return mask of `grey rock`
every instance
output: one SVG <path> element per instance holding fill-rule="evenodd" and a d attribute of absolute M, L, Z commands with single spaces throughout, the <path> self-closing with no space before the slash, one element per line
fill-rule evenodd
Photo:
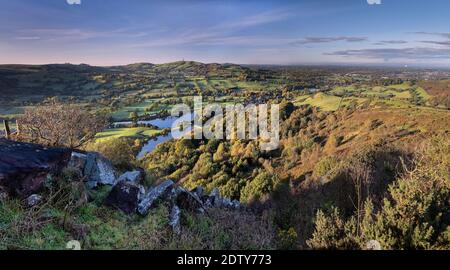
<path fill-rule="evenodd" d="M 222 200 L 220 196 L 220 192 L 218 188 L 214 188 L 210 195 L 209 201 L 210 199 L 210 203 L 213 207 L 217 207 L 218 208 L 222 206 Z"/>
<path fill-rule="evenodd" d="M 0 185 L 10 196 L 25 199 L 34 194 L 38 194 L 44 187 L 46 182 L 51 176 L 59 173 L 65 168 L 69 162 L 72 150 L 64 148 L 50 148 L 36 144 L 13 141 L 0 138 Z"/>
<path fill-rule="evenodd" d="M 123 181 L 115 185 L 105 200 L 105 205 L 115 208 L 119 209 L 125 213 L 130 214 L 136 212 L 141 191 L 141 187 L 136 184 L 131 182 L 127 182 Z"/>
<path fill-rule="evenodd" d="M 223 200 L 222 198 L 221 206 L 223 207 L 232 208 L 232 203 L 231 199 L 225 198 Z"/>
<path fill-rule="evenodd" d="M 203 207 L 207 209 L 208 208 L 209 208 L 213 207 L 212 202 L 212 201 L 211 197 L 207 196 L 203 196 L 205 197 L 202 197 L 203 205 Z"/>
<path fill-rule="evenodd" d="M 130 172 L 126 172 L 119 177 L 117 181 L 117 182 L 121 182 L 123 181 L 128 182 L 139 183 L 142 179 L 142 172 L 140 171 L 128 171 Z"/>
<path fill-rule="evenodd" d="M 211 191 L 210 196 L 211 197 L 220 198 L 220 192 L 218 188 L 215 188 Z"/>
<path fill-rule="evenodd" d="M 196 193 L 191 192 L 184 190 L 184 191 L 179 193 L 176 199 L 176 201 L 177 205 L 182 209 L 184 209 L 192 212 L 197 211 L 204 208 L 203 203 Z"/>
<path fill-rule="evenodd" d="M 139 194 L 138 201 L 140 202 L 144 197 L 146 193 L 145 188 L 144 186 L 140 185 L 139 186 Z"/>
<path fill-rule="evenodd" d="M 87 160 L 87 156 L 88 155 L 77 152 L 72 152 L 70 161 L 69 162 L 68 166 L 76 169 L 83 173 L 84 169 L 86 165 Z"/>
<path fill-rule="evenodd" d="M 0 203 L 6 201 L 9 197 L 8 193 L 4 191 L 0 190 Z"/>
<path fill-rule="evenodd" d="M 116 173 L 110 161 L 107 160 L 97 153 L 91 152 L 87 154 L 86 160 L 86 164 L 84 170 L 84 175 L 87 179 L 88 183 L 88 187 L 93 188 L 97 187 L 99 184 L 106 185 L 115 185 L 117 181 Z"/>
<path fill-rule="evenodd" d="M 202 187 L 196 187 L 196 188 L 191 191 L 191 192 L 196 194 L 199 197 L 197 198 L 202 198 L 204 195 L 204 188 Z"/>
<path fill-rule="evenodd" d="M 181 232 L 181 221 L 180 223 L 181 217 L 181 211 L 179 207 L 175 205 L 172 208 L 170 215 L 170 220 L 169 224 L 174 232 L 177 234 L 180 234 Z"/>
<path fill-rule="evenodd" d="M 160 199 L 166 195 L 168 195 L 172 188 L 174 184 L 173 180 L 168 180 L 148 191 L 143 197 L 140 202 L 138 206 L 138 212 L 142 215 L 146 215 L 151 207 L 152 207 L 157 200 Z"/>
<path fill-rule="evenodd" d="M 172 189 L 170 196 L 170 199 L 173 201 L 175 201 L 179 194 L 184 193 L 182 192 L 186 192 L 186 189 L 183 188 L 179 186 L 177 187 Z"/>
<path fill-rule="evenodd" d="M 233 200 L 232 203 L 232 208 L 236 209 L 240 209 L 241 207 L 241 203 L 237 200 Z"/>
<path fill-rule="evenodd" d="M 42 200 L 42 196 L 35 194 L 32 195 L 27 198 L 27 206 L 29 207 L 33 207 L 39 204 Z"/>

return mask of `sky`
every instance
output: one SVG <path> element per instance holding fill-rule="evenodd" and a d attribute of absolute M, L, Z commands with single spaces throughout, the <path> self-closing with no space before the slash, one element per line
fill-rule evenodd
<path fill-rule="evenodd" d="M 293 1 L 273 0 L 212 0 L 208 1 L 190 0 L 0 0 L 0 64 L 33 64 L 66 63 L 108 66 L 141 62 L 162 63 L 183 60 L 189 60 L 207 63 L 264 64 L 282 65 L 317 64 L 370 64 L 383 65 L 450 66 L 450 1 L 446 0 L 297 0 Z"/>

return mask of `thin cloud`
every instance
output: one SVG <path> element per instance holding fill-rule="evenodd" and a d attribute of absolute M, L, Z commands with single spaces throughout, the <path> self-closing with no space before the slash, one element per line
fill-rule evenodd
<path fill-rule="evenodd" d="M 180 30 L 158 38 L 135 44 L 131 47 L 153 47 L 166 46 L 189 45 L 261 45 L 259 46 L 267 45 L 280 44 L 284 41 L 286 43 L 292 42 L 292 39 L 286 40 L 264 37 L 240 35 L 236 34 L 241 30 L 250 29 L 253 27 L 264 25 L 285 20 L 292 16 L 293 14 L 285 10 L 276 10 L 274 11 L 264 12 L 248 16 L 241 19 L 225 22 L 215 25 L 209 27 Z"/>
<path fill-rule="evenodd" d="M 15 37 L 16 40 L 40 40 L 41 38 L 42 37 L 34 36 L 21 36 L 19 37 Z"/>
<path fill-rule="evenodd" d="M 383 40 L 378 43 L 383 44 L 405 44 L 409 42 L 405 40 L 404 40 Z"/>
<path fill-rule="evenodd" d="M 350 57 L 372 59 L 382 59 L 387 61 L 393 59 L 450 59 L 450 48 L 430 48 L 418 47 L 416 48 L 404 48 L 400 49 L 396 48 L 372 49 L 348 50 L 338 51 L 329 53 L 325 53 L 325 55 L 336 56 Z"/>
<path fill-rule="evenodd" d="M 423 43 L 432 44 L 446 46 L 450 46 L 450 40 L 448 41 L 438 41 L 426 40 L 424 41 L 420 41 Z"/>
<path fill-rule="evenodd" d="M 292 42 L 292 45 L 302 45 L 313 44 L 328 43 L 344 41 L 345 42 L 363 42 L 368 40 L 368 38 L 366 37 L 354 37 L 342 36 L 339 36 L 335 37 L 307 37 L 303 39 Z"/>
<path fill-rule="evenodd" d="M 222 23 L 212 27 L 210 29 L 226 31 L 233 30 L 238 30 L 267 24 L 275 22 L 282 21 L 294 15 L 290 12 L 285 10 L 276 10 L 274 11 L 269 11 L 247 16 L 239 20 L 228 22 Z"/>
<path fill-rule="evenodd" d="M 75 41 L 90 40 L 88 39 L 103 38 L 117 37 L 128 38 L 142 38 L 147 36 L 151 33 L 156 32 L 151 29 L 128 29 L 124 28 L 107 31 L 95 31 L 83 29 L 73 28 L 41 28 L 39 29 L 24 29 L 16 31 L 16 32 L 19 37 L 14 39 L 31 40 L 54 41 L 62 41 L 66 40 Z"/>
<path fill-rule="evenodd" d="M 70 5 L 81 5 L 81 0 L 66 0 L 66 2 Z"/>
<path fill-rule="evenodd" d="M 367 0 L 367 3 L 370 5 L 381 5 L 382 3 L 382 1 L 380 0 Z"/>
<path fill-rule="evenodd" d="M 442 37 L 448 39 L 450 39 L 450 33 L 434 32 L 428 32 L 422 31 L 420 32 L 413 32 L 413 34 L 424 35 L 428 35 Z"/>

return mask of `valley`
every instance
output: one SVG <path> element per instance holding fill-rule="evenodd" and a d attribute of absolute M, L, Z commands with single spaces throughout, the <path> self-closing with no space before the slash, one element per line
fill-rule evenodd
<path fill-rule="evenodd" d="M 107 185 L 85 190 L 82 175 L 70 166 L 55 177 L 73 187 L 58 186 L 70 199 L 70 210 L 61 210 L 57 199 L 50 196 L 46 209 L 39 208 L 37 215 L 49 214 L 52 218 L 28 232 L 0 231 L 0 236 L 7 240 L 0 244 L 0 248 L 14 247 L 56 249 L 74 236 L 88 249 L 309 249 L 364 249 L 375 233 L 383 236 L 379 243 L 386 249 L 433 247 L 438 248 L 448 247 L 449 146 L 450 108 L 450 71 L 423 69 L 344 67 L 247 66 L 180 61 L 166 64 L 138 64 L 110 67 L 96 67 L 84 65 L 0 66 L 0 119 L 8 121 L 15 140 L 68 148 L 85 153 L 100 153 L 120 175 L 138 171 L 144 174 L 139 184 L 148 190 L 172 180 L 176 187 L 194 191 L 200 187 L 208 194 L 218 191 L 220 196 L 241 203 L 246 208 L 240 212 L 211 208 L 206 216 L 183 208 L 181 212 L 182 233 L 175 233 L 167 225 L 167 219 L 174 207 L 170 201 L 164 201 L 146 217 L 121 212 L 104 205 L 104 200 L 116 187 Z M 230 140 L 173 140 L 169 130 L 176 119 L 169 114 L 174 105 L 182 103 L 192 109 L 194 96 L 201 96 L 205 104 L 216 103 L 223 107 L 230 104 L 280 104 L 280 148 L 268 152 L 260 150 L 259 141 L 234 139 Z M 12 198 L 0 207 L 0 223 L 24 222 L 33 212 Z M 415 201 L 444 218 L 430 227 L 434 233 L 420 242 L 404 242 L 411 230 L 418 230 L 419 237 L 425 237 L 426 230 L 419 229 L 427 224 L 415 206 Z M 68 214 L 71 224 L 62 226 L 60 220 Z M 439 199 L 432 201 L 423 196 L 423 191 Z M 79 235 L 76 228 L 90 228 Z M 55 192 L 52 188 L 45 188 L 46 192 Z M 333 231 L 326 231 L 324 227 L 333 227 Z M 5 128 L 0 120 L 0 130 Z"/>

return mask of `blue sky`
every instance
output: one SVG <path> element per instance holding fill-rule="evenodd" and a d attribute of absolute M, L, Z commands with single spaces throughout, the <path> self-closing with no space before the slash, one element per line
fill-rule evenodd
<path fill-rule="evenodd" d="M 244 1 L 218 0 L 214 1 L 188 0 L 162 1 L 140 0 L 0 0 L 0 63 L 25 63 L 32 64 L 55 63 L 86 63 L 94 65 L 114 65 L 141 62 L 161 63 L 185 59 L 206 62 L 249 64 L 381 64 L 450 66 L 450 0 L 315 0 L 279 1 L 250 0 Z"/>

